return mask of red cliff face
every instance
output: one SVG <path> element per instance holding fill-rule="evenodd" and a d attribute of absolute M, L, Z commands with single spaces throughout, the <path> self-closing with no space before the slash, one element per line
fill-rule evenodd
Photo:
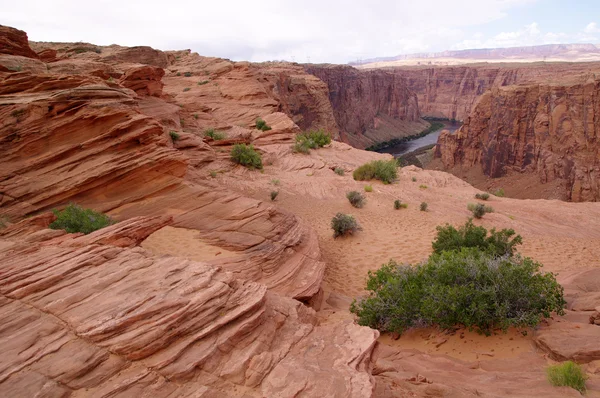
<path fill-rule="evenodd" d="M 567 63 L 546 64 L 542 63 L 514 64 L 506 64 L 479 66 L 399 67 L 388 70 L 406 79 L 406 86 L 417 95 L 421 114 L 427 117 L 434 117 L 461 120 L 466 120 L 478 98 L 489 89 L 516 84 L 543 83 L 549 84 L 555 81 L 584 82 L 590 74 L 600 74 L 600 63 Z"/>
<path fill-rule="evenodd" d="M 377 142 L 418 133 L 422 130 L 424 126 L 420 119 L 419 107 L 417 97 L 407 86 L 406 81 L 402 76 L 383 70 L 361 71 L 350 66 L 334 65 L 306 65 L 305 70 L 323 80 L 329 86 L 329 97 L 337 123 L 340 129 L 342 139 L 356 147 L 363 148 Z"/>
<path fill-rule="evenodd" d="M 480 168 L 485 175 L 491 177 L 501 177 L 514 171 L 522 173 L 532 173 L 538 175 L 540 183 L 558 182 L 564 188 L 560 198 L 575 201 L 600 201 L 600 79 L 596 78 L 580 84 L 564 85 L 531 85 L 496 88 L 482 96 L 460 130 L 454 135 L 443 133 L 438 140 L 437 154 L 442 160 L 446 168 L 461 166 L 469 168 Z"/>
<path fill-rule="evenodd" d="M 30 48 L 28 40 L 27 33 L 23 31 L 10 27 L 0 25 L 0 54 L 20 56 L 31 58 L 38 58 L 38 55 Z"/>

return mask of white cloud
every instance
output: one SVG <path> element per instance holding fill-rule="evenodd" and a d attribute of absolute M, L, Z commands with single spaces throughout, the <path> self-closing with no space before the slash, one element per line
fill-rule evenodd
<path fill-rule="evenodd" d="M 585 27 L 584 32 L 590 34 L 600 33 L 600 29 L 595 22 L 591 22 Z"/>
<path fill-rule="evenodd" d="M 538 0 L 432 0 L 408 1 L 386 0 L 359 1 L 337 0 L 306 0 L 302 2 L 286 0 L 227 0 L 215 1 L 181 0 L 176 2 L 99 0 L 93 3 L 70 0 L 23 0 L 3 3 L 0 23 L 26 30 L 33 41 L 86 41 L 98 44 L 147 45 L 162 49 L 178 49 L 189 48 L 201 54 L 256 61 L 271 59 L 293 59 L 304 62 L 310 57 L 311 62 L 344 62 L 355 59 L 444 49 L 465 38 L 465 30 L 504 18 L 514 9 Z"/>

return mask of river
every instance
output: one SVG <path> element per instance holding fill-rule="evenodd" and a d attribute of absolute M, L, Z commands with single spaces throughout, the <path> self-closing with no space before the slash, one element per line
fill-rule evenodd
<path fill-rule="evenodd" d="M 461 123 L 448 121 L 440 121 L 444 126 L 437 130 L 423 137 L 378 150 L 379 153 L 387 153 L 391 154 L 396 158 L 407 153 L 417 150 L 417 149 L 437 143 L 437 140 L 442 130 L 449 130 L 452 134 L 461 127 Z"/>

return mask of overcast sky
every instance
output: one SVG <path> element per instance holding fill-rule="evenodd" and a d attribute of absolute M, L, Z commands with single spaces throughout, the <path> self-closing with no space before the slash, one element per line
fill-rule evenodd
<path fill-rule="evenodd" d="M 39 1 L 27 0 L 11 1 L 5 0 L 0 8 L 0 24 L 25 30 L 32 41 L 84 41 L 102 45 L 117 44 L 129 46 L 148 45 L 162 50 L 191 49 L 203 55 L 253 61 L 278 60 L 343 63 L 369 58 L 411 53 L 474 48 L 506 47 L 555 43 L 600 43 L 600 0 L 343 0 L 313 0 L 295 1 L 259 0 L 133 1 L 97 0 L 93 2 L 66 0 Z"/>

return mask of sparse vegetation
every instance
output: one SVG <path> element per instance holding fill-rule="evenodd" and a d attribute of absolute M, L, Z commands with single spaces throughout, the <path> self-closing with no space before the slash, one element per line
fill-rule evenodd
<path fill-rule="evenodd" d="M 422 202 L 420 205 L 420 211 L 427 211 L 428 208 L 428 204 L 426 202 Z"/>
<path fill-rule="evenodd" d="M 490 196 L 488 193 L 477 193 L 475 196 L 476 199 L 484 200 L 488 200 Z"/>
<path fill-rule="evenodd" d="M 18 119 L 16 120 L 20 120 L 22 116 L 24 116 L 26 112 L 26 110 L 24 109 L 19 109 L 12 111 L 11 114 L 12 117 Z"/>
<path fill-rule="evenodd" d="M 267 125 L 266 121 L 260 118 L 257 118 L 255 124 L 256 128 L 262 131 L 266 131 L 271 130 L 271 127 Z"/>
<path fill-rule="evenodd" d="M 204 135 L 211 138 L 215 141 L 221 140 L 226 138 L 226 136 L 224 133 L 217 131 L 213 128 L 209 128 L 204 131 Z"/>
<path fill-rule="evenodd" d="M 262 159 L 260 154 L 256 151 L 252 145 L 240 144 L 235 144 L 231 151 L 231 160 L 236 163 L 240 164 L 251 169 L 262 169 Z"/>
<path fill-rule="evenodd" d="M 198 85 L 201 86 L 199 85 L 204 85 L 209 83 L 209 80 L 202 80 L 204 81 L 200 81 L 196 84 Z"/>
<path fill-rule="evenodd" d="M 199 116 L 197 113 L 194 113 L 192 116 L 197 120 Z"/>
<path fill-rule="evenodd" d="M 169 134 L 170 137 L 173 142 L 174 142 L 180 139 L 180 135 L 176 132 L 174 131 L 170 131 Z"/>
<path fill-rule="evenodd" d="M 548 367 L 546 371 L 549 382 L 554 386 L 568 386 L 578 391 L 582 394 L 585 394 L 586 390 L 585 384 L 587 377 L 581 366 L 571 361 L 566 361 L 566 362 Z"/>
<path fill-rule="evenodd" d="M 214 171 L 210 171 L 210 175 L 212 178 L 216 178 L 217 176 L 217 172 L 213 170 Z"/>
<path fill-rule="evenodd" d="M 176 76 L 181 76 L 181 74 L 182 73 L 178 72 L 177 71 Z"/>
<path fill-rule="evenodd" d="M 309 154 L 310 152 L 310 147 L 308 142 L 304 141 L 305 142 L 297 142 L 293 145 L 292 149 L 294 153 L 298 153 Z"/>
<path fill-rule="evenodd" d="M 277 197 L 279 193 L 279 191 L 277 190 L 273 190 L 275 191 L 271 191 L 270 198 L 271 196 L 271 201 L 274 201 Z"/>
<path fill-rule="evenodd" d="M 495 196 L 500 197 L 504 197 L 505 195 L 504 189 L 502 188 L 498 188 L 493 192 L 491 193 Z"/>
<path fill-rule="evenodd" d="M 412 179 L 411 177 L 412 182 L 416 182 L 417 180 L 417 178 L 413 176 Z"/>
<path fill-rule="evenodd" d="M 467 206 L 468 210 L 472 212 L 473 216 L 478 219 L 482 218 L 486 213 L 490 213 L 494 212 L 494 210 L 491 206 L 487 206 L 483 204 L 479 203 L 476 204 L 470 203 Z"/>
<path fill-rule="evenodd" d="M 373 191 L 373 187 L 370 185 L 366 185 L 364 188 L 365 191 L 367 192 L 371 192 Z"/>
<path fill-rule="evenodd" d="M 408 204 L 406 203 L 401 203 L 401 201 L 397 199 L 394 202 L 394 208 L 398 210 L 399 209 L 403 208 L 407 208 L 408 206 Z"/>
<path fill-rule="evenodd" d="M 428 189 L 428 186 L 424 184 L 422 184 L 418 187 L 421 189 Z"/>
<path fill-rule="evenodd" d="M 397 165 L 395 160 L 386 161 L 382 160 L 376 160 L 362 165 L 353 172 L 353 178 L 359 181 L 375 179 L 381 180 L 383 183 L 388 184 L 393 182 L 397 177 Z"/>
<path fill-rule="evenodd" d="M 323 130 L 315 130 L 298 134 L 295 138 L 296 142 L 293 147 L 293 151 L 297 153 L 302 153 L 306 154 L 310 153 L 310 149 L 316 149 L 322 147 L 331 143 L 331 139 L 330 135 Z"/>
<path fill-rule="evenodd" d="M 275 186 L 279 186 L 280 184 L 280 180 L 278 179 L 272 179 L 271 182 L 271 184 Z"/>
<path fill-rule="evenodd" d="M 345 172 L 344 169 L 338 167 L 337 166 L 334 170 L 335 173 L 340 176 L 344 176 Z"/>
<path fill-rule="evenodd" d="M 192 73 L 190 72 L 185 72 L 184 75 L 186 77 L 191 77 L 192 75 Z"/>
<path fill-rule="evenodd" d="M 86 209 L 74 204 L 69 204 L 63 211 L 53 210 L 53 212 L 57 218 L 48 226 L 52 229 L 62 229 L 69 233 L 82 233 L 87 234 L 113 224 L 115 223 L 109 216 L 91 209 Z"/>
<path fill-rule="evenodd" d="M 337 213 L 332 219 L 331 223 L 331 227 L 334 232 L 334 238 L 345 235 L 352 234 L 362 229 L 358 223 L 352 215 L 340 213 Z"/>
<path fill-rule="evenodd" d="M 357 191 L 351 191 L 346 194 L 346 196 L 349 201 L 351 205 L 357 208 L 362 208 L 366 202 L 366 197 L 365 199 L 364 195 Z"/>
<path fill-rule="evenodd" d="M 445 251 L 457 251 L 463 248 L 475 248 L 490 255 L 495 257 L 502 256 L 513 256 L 516 251 L 516 246 L 522 244 L 522 237 L 516 234 L 513 229 L 503 229 L 497 232 L 495 228 L 491 229 L 488 237 L 488 230 L 483 227 L 474 225 L 471 218 L 465 224 L 457 229 L 453 226 L 448 224 L 437 227 L 437 234 L 435 239 L 432 243 L 433 252 L 439 254 Z"/>
<path fill-rule="evenodd" d="M 191 88 L 189 87 L 185 87 L 183 90 L 183 92 L 186 92 L 191 90 Z"/>

